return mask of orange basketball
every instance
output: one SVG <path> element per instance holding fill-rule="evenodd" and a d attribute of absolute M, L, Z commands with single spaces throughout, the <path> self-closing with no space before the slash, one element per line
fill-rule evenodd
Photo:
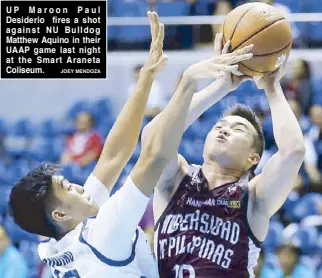
<path fill-rule="evenodd" d="M 228 14 L 222 26 L 224 44 L 227 40 L 231 40 L 231 51 L 234 51 L 247 45 L 254 44 L 252 51 L 255 56 L 251 59 L 240 63 L 238 70 L 242 73 L 249 76 L 259 76 L 268 74 L 278 69 L 288 58 L 292 45 L 292 36 L 290 26 L 281 12 L 272 6 L 264 3 L 254 2 L 256 3 L 248 3 L 237 7 Z"/>

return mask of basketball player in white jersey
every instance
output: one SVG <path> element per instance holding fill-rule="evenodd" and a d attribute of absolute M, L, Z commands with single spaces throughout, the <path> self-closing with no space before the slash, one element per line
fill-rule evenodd
<path fill-rule="evenodd" d="M 251 179 L 250 176 L 258 163 L 264 147 L 264 140 L 260 123 L 255 114 L 249 107 L 237 105 L 226 112 L 207 135 L 203 152 L 204 164 L 200 166 L 189 166 L 184 158 L 176 154 L 163 173 L 154 192 L 154 213 L 156 225 L 155 242 L 160 278 L 229 277 L 254 277 L 253 268 L 256 264 L 261 244 L 267 234 L 270 217 L 282 206 L 294 185 L 305 154 L 303 135 L 300 127 L 281 89 L 280 80 L 285 74 L 285 63 L 276 73 L 254 79 L 258 88 L 265 90 L 271 111 L 275 139 L 278 149 L 277 153 L 267 162 L 261 174 Z M 211 87 L 194 96 L 186 124 L 186 128 L 192 123 L 206 110 L 235 88 L 242 79 L 225 72 L 224 78 L 215 81 Z M 146 128 L 146 138 L 158 128 L 157 117 Z M 222 34 L 218 34 L 215 41 L 215 50 L 221 52 Z M 162 112 L 157 116 L 162 118 Z"/>
<path fill-rule="evenodd" d="M 195 79 L 206 78 L 221 78 L 226 71 L 230 72 L 237 69 L 235 63 L 251 58 L 250 47 L 246 47 L 231 54 L 222 55 L 193 65 L 187 69 L 178 89 L 165 109 L 162 117 L 157 118 L 158 129 L 145 140 L 140 157 L 131 174 L 121 189 L 108 199 L 109 192 L 124 165 L 135 145 L 148 94 L 145 83 L 149 84 L 148 90 L 150 90 L 155 70 L 162 65 L 165 59 L 162 55 L 162 42 L 164 35 L 164 26 L 159 24 L 156 13 L 149 14 L 151 22 L 152 40 L 147 77 L 143 80 L 139 80 L 139 86 L 142 96 L 138 103 L 131 98 L 122 111 L 106 141 L 102 155 L 93 173 L 86 182 L 84 187 L 71 183 L 56 172 L 56 167 L 52 165 L 41 166 L 30 173 L 15 185 L 10 195 L 10 206 L 15 222 L 28 231 L 50 237 L 49 241 L 39 245 L 39 254 L 43 262 L 51 267 L 55 277 L 121 277 L 153 278 L 158 276 L 151 251 L 145 235 L 137 226 L 146 208 L 151 193 L 164 168 L 176 152 L 183 133 L 186 116 L 195 88 Z M 134 146 L 119 158 L 123 148 L 128 148 L 127 144 Z"/>

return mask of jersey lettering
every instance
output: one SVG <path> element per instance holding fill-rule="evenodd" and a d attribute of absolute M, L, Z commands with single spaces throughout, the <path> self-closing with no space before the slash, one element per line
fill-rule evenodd
<path fill-rule="evenodd" d="M 175 274 L 175 278 L 184 278 L 186 273 L 189 274 L 188 278 L 195 278 L 195 272 L 192 266 L 190 265 L 182 264 L 184 265 L 175 265 L 174 268 Z"/>
<path fill-rule="evenodd" d="M 249 270 L 255 266 L 254 260 L 260 249 L 251 243 L 245 209 L 247 205 L 247 189 L 248 179 L 245 174 L 238 182 L 226 184 L 210 190 L 208 183 L 201 170 L 198 171 L 198 179 L 194 179 L 195 174 L 185 176 L 160 219 L 156 228 L 156 235 L 158 266 L 161 278 L 180 278 L 203 277 L 207 278 L 214 277 L 249 277 Z M 250 262 L 247 252 L 255 255 Z"/>

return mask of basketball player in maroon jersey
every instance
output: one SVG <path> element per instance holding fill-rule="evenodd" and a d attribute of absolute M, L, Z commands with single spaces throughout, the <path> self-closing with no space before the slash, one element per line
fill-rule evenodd
<path fill-rule="evenodd" d="M 163 172 L 154 193 L 155 239 L 155 249 L 161 278 L 233 278 L 254 277 L 253 269 L 256 265 L 261 243 L 266 237 L 270 218 L 283 204 L 292 188 L 303 160 L 305 151 L 301 129 L 281 89 L 280 80 L 285 73 L 285 63 L 277 72 L 268 76 L 254 79 L 258 88 L 265 90 L 272 115 L 275 141 L 278 147 L 277 153 L 268 161 L 260 175 L 253 177 L 253 171 L 259 162 L 264 149 L 264 137 L 259 120 L 249 107 L 236 105 L 226 111 L 221 119 L 214 126 L 207 136 L 203 153 L 204 162 L 202 166 L 190 166 L 182 156 L 178 155 L 172 160 Z M 239 85 L 241 79 L 226 72 L 224 78 L 217 80 L 202 92 L 195 94 L 190 107 L 186 128 L 206 110 Z M 215 41 L 215 50 L 219 56 L 221 52 L 222 34 L 218 34 Z M 157 122 L 152 121 L 146 128 L 147 135 Z"/>

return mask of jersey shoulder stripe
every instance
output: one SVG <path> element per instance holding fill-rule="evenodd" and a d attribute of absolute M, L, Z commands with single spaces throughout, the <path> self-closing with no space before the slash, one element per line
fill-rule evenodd
<path fill-rule="evenodd" d="M 137 228 L 136 230 L 135 239 L 132 246 L 132 250 L 130 255 L 129 258 L 125 259 L 126 260 L 117 261 L 110 259 L 106 257 L 102 254 L 94 247 L 89 243 L 87 242 L 83 236 L 83 233 L 86 227 L 87 221 L 85 219 L 82 229 L 80 233 L 79 240 L 82 243 L 88 246 L 96 257 L 102 262 L 110 266 L 118 267 L 122 267 L 127 265 L 131 263 L 134 260 L 135 256 L 136 245 L 139 237 L 139 232 Z"/>

